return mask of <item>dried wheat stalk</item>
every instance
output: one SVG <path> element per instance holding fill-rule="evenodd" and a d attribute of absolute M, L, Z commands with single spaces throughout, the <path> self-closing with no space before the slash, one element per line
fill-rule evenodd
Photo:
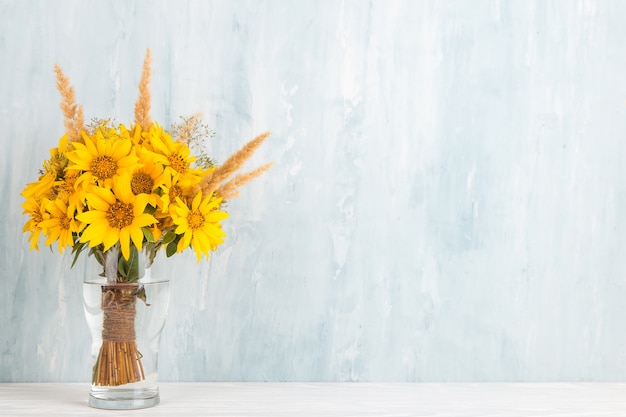
<path fill-rule="evenodd" d="M 273 163 L 269 163 L 259 167 L 252 171 L 245 173 L 236 175 L 235 177 L 220 186 L 215 192 L 220 197 L 224 200 L 228 200 L 238 196 L 239 194 L 239 188 L 256 178 L 268 170 L 273 166 Z"/>
<path fill-rule="evenodd" d="M 81 131 L 84 127 L 83 108 L 75 102 L 75 95 L 74 90 L 70 83 L 68 78 L 65 75 L 59 65 L 55 64 L 54 68 L 57 80 L 57 88 L 62 98 L 60 107 L 61 107 L 64 117 L 64 123 L 69 143 L 76 141 L 82 141 Z"/>
<path fill-rule="evenodd" d="M 150 49 L 147 49 L 146 56 L 144 61 L 142 75 L 139 87 L 139 96 L 135 104 L 134 114 L 135 116 L 135 124 L 141 126 L 142 131 L 148 131 L 152 122 L 150 114 L 151 100 L 151 95 L 149 86 L 151 75 L 151 54 Z"/>
<path fill-rule="evenodd" d="M 245 145 L 238 151 L 228 158 L 222 165 L 218 167 L 210 174 L 203 178 L 199 186 L 205 197 L 216 191 L 225 180 L 226 180 L 250 158 L 256 150 L 269 136 L 271 132 L 266 132 L 256 137 Z"/>

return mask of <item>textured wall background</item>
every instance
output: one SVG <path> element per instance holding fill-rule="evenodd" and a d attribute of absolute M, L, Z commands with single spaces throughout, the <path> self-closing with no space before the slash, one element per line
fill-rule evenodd
<path fill-rule="evenodd" d="M 161 376 L 162 380 L 316 380 L 477 381 L 626 380 L 626 258 L 624 254 L 626 197 L 626 3 L 619 1 L 308 1 L 0 1 L 0 196 L 0 381 L 85 381 L 89 379 L 88 335 L 81 304 L 81 277 L 96 270 L 87 258 L 70 271 L 70 255 L 28 250 L 19 194 L 64 131 L 52 66 L 58 62 L 72 81 L 87 118 L 109 116 L 130 123 L 145 49 L 153 48 L 153 117 L 166 126 L 199 110 L 217 134 L 210 151 L 221 161 L 258 132 L 274 131 L 251 165 L 273 159 L 277 166 L 229 204 L 228 240 L 208 262 L 198 265 L 190 252 L 156 266 L 173 279 L 170 313 L 162 341 Z"/>

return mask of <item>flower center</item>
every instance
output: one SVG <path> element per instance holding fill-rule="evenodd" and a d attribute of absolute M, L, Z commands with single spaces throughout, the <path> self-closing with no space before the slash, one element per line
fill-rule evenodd
<path fill-rule="evenodd" d="M 176 171 L 180 173 L 182 173 L 186 171 L 187 165 L 183 157 L 177 153 L 173 153 L 168 156 L 169 166 Z"/>
<path fill-rule="evenodd" d="M 64 191 L 68 193 L 69 194 L 73 194 L 73 193 L 75 189 L 75 185 L 76 179 L 79 177 L 76 175 L 70 175 L 65 178 L 64 187 Z"/>
<path fill-rule="evenodd" d="M 180 187 L 176 185 L 169 189 L 168 195 L 170 199 L 171 202 L 175 201 L 176 197 L 180 197 L 182 195 L 182 191 Z"/>
<path fill-rule="evenodd" d="M 53 197 L 62 196 L 66 197 L 72 195 L 75 191 L 75 184 L 77 177 L 76 175 L 71 175 L 66 177 L 64 181 L 59 185 L 54 188 L 53 193 Z"/>
<path fill-rule="evenodd" d="M 151 176 L 146 173 L 140 171 L 133 174 L 131 181 L 131 187 L 132 191 L 135 195 L 143 193 L 148 194 L 152 193 L 154 182 Z"/>
<path fill-rule="evenodd" d="M 36 225 L 42 221 L 43 221 L 43 217 L 40 211 L 34 211 L 30 213 L 32 221 Z"/>
<path fill-rule="evenodd" d="M 106 218 L 108 221 L 110 226 L 113 228 L 121 229 L 130 225 L 131 225 L 134 217 L 133 214 L 133 208 L 132 204 L 126 204 L 119 201 L 111 205 L 108 210 L 106 214 Z"/>
<path fill-rule="evenodd" d="M 197 211 L 190 212 L 187 218 L 188 222 L 190 228 L 195 230 L 203 226 L 204 222 L 204 216 L 200 212 L 196 210 Z"/>
<path fill-rule="evenodd" d="M 98 180 L 104 180 L 113 177 L 117 170 L 117 163 L 111 156 L 105 155 L 100 155 L 93 159 L 90 167 L 93 174 Z"/>
<path fill-rule="evenodd" d="M 60 218 L 59 219 L 59 224 L 61 229 L 65 230 L 69 230 L 70 228 L 70 220 L 68 217 L 64 216 Z"/>

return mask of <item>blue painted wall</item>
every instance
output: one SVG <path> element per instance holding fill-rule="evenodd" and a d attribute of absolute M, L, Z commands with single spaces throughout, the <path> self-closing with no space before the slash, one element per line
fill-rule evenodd
<path fill-rule="evenodd" d="M 626 258 L 623 253 L 626 234 L 626 3 L 618 1 L 308 1 L 0 1 L 0 196 L 0 381 L 87 381 L 89 377 L 89 339 L 81 305 L 81 277 L 95 271 L 89 258 L 70 271 L 70 254 L 28 251 L 19 193 L 26 183 L 35 180 L 39 166 L 64 130 L 52 66 L 58 62 L 69 76 L 87 116 L 130 122 L 145 49 L 153 48 L 153 117 L 166 126 L 199 110 L 216 133 L 210 151 L 221 161 L 260 131 L 274 131 L 250 166 L 272 159 L 277 165 L 228 205 L 227 242 L 205 263 L 197 264 L 191 252 L 157 264 L 156 270 L 173 278 L 170 313 L 162 341 L 161 380 L 474 381 L 626 380 Z"/>

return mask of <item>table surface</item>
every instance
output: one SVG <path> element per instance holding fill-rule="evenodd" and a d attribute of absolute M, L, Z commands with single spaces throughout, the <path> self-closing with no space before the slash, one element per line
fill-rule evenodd
<path fill-rule="evenodd" d="M 123 416 L 270 416 L 274 417 L 289 416 L 305 417 L 310 416 L 410 416 L 457 417 L 478 416 L 482 417 L 555 416 L 569 417 L 582 416 L 626 416 L 626 383 L 268 383 L 247 382 L 243 383 L 160 383 L 161 403 L 153 408 L 128 411 L 109 411 L 90 408 L 87 402 L 89 383 L 0 383 L 0 416 Z"/>

